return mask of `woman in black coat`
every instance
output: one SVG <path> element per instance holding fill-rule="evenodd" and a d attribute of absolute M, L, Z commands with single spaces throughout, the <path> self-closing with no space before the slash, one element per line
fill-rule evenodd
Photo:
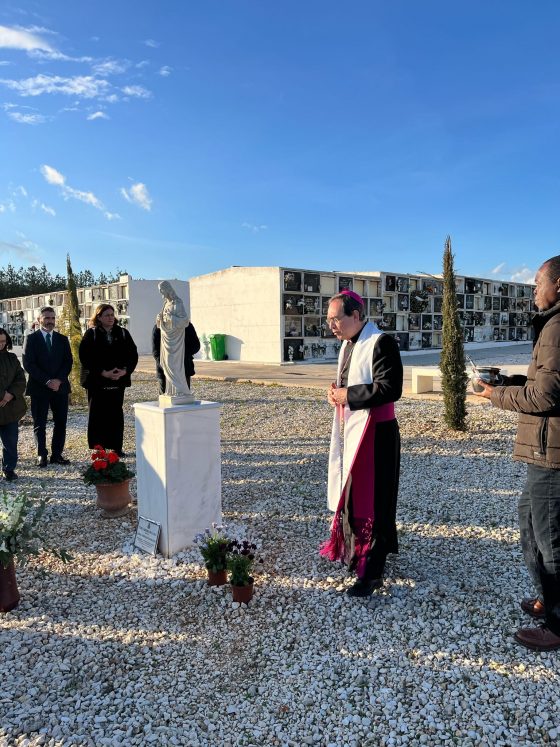
<path fill-rule="evenodd" d="M 106 448 L 113 449 L 122 457 L 124 426 L 123 404 L 125 388 L 131 386 L 131 375 L 136 367 L 138 360 L 137 348 L 129 332 L 117 324 L 113 305 L 99 304 L 89 322 L 89 328 L 80 342 L 79 354 L 82 370 L 82 385 L 87 389 L 89 409 L 88 430 L 88 443 L 90 448 L 100 445 Z"/>
<path fill-rule="evenodd" d="M 0 438 L 3 446 L 2 457 L 2 468 L 5 479 L 11 481 L 17 479 L 15 468 L 17 464 L 18 456 L 17 447 L 18 443 L 19 421 L 25 413 L 27 408 L 24 393 L 26 384 L 25 375 L 17 356 L 13 353 L 9 352 L 12 348 L 12 339 L 6 330 L 0 327 Z"/>

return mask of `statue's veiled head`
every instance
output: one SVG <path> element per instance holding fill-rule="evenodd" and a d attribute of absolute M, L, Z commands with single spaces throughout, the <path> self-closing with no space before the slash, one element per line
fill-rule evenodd
<path fill-rule="evenodd" d="M 166 298 L 170 300 L 179 300 L 179 297 L 169 281 L 165 280 L 159 283 L 158 288 L 160 293 Z"/>

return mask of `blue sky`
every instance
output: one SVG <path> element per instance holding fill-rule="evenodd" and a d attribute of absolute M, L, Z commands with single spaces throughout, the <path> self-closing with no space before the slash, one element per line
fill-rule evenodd
<path fill-rule="evenodd" d="M 560 5 L 556 2 L 433 2 L 358 0 L 353 2 L 236 0 L 178 1 L 9 2 L 0 8 L 0 265 L 46 263 L 52 272 L 64 272 L 66 252 L 70 252 L 75 268 L 98 272 L 124 268 L 137 278 L 188 277 L 234 265 L 278 265 L 323 269 L 440 273 L 444 237 L 452 235 L 457 273 L 528 281 L 543 260 L 560 252 L 560 148 L 560 56 L 558 52 Z"/>

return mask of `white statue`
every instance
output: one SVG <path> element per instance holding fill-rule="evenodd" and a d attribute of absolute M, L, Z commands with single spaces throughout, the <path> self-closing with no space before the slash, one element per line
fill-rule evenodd
<path fill-rule="evenodd" d="M 194 401 L 186 379 L 184 357 L 185 329 L 190 323 L 182 301 L 168 281 L 161 281 L 158 288 L 164 299 L 163 307 L 156 320 L 161 332 L 160 355 L 160 364 L 165 376 L 166 383 L 165 394 L 160 395 L 160 405 L 165 406 L 190 403 Z"/>

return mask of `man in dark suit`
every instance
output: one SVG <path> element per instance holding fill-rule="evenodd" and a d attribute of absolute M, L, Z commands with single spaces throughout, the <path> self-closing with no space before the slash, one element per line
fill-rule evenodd
<path fill-rule="evenodd" d="M 195 329 L 191 322 L 185 328 L 184 363 L 187 382 L 190 389 L 191 378 L 195 373 L 193 357 L 200 349 L 200 342 Z M 166 382 L 165 374 L 160 364 L 161 330 L 157 322 L 152 331 L 152 354 L 156 362 L 156 370 L 161 394 L 165 394 Z"/>
<path fill-rule="evenodd" d="M 29 376 L 25 393 L 31 397 L 31 410 L 34 426 L 34 434 L 38 457 L 37 462 L 40 467 L 47 467 L 46 429 L 49 407 L 52 412 L 54 425 L 52 437 L 50 463 L 67 465 L 71 462 L 63 456 L 65 440 L 70 388 L 69 377 L 73 362 L 69 341 L 66 336 L 54 331 L 55 323 L 55 313 L 52 307 L 46 306 L 40 309 L 39 329 L 25 338 L 22 359 L 23 366 Z"/>

